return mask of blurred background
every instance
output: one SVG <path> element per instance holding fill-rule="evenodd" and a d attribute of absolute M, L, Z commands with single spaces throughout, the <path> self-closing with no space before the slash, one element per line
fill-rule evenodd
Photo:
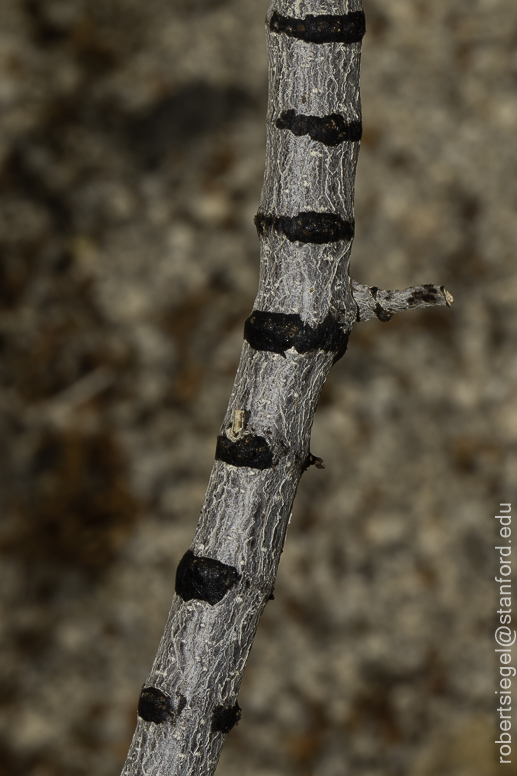
<path fill-rule="evenodd" d="M 243 324 L 252 307 L 258 281 L 258 242 L 252 220 L 258 205 L 264 162 L 266 91 L 265 0 L 2 0 L 0 11 L 0 241 L 1 455 L 0 590 L 0 776 L 117 776 L 134 730 L 138 695 L 152 662 L 172 597 L 176 565 L 193 537 L 241 347 Z M 516 502 L 517 463 L 517 276 L 514 269 L 517 238 L 517 5 L 511 0 L 365 0 L 368 33 L 364 39 L 362 81 L 364 133 L 358 170 L 352 275 L 357 281 L 392 289 L 423 283 L 443 283 L 456 299 L 453 308 L 424 310 L 356 325 L 345 357 L 333 369 L 318 407 L 311 449 L 327 466 L 305 473 L 298 495 L 273 600 L 262 620 L 241 690 L 242 720 L 228 737 L 217 772 L 229 776 L 490 776 L 497 771 L 494 634 L 496 603 L 495 517 L 501 502 Z"/>

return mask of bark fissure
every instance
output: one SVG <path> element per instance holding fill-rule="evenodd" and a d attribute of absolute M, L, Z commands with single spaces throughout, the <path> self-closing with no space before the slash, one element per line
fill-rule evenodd
<path fill-rule="evenodd" d="M 141 696 L 136 730 L 123 772 L 124 776 L 207 776 L 213 775 L 225 736 L 241 716 L 237 699 L 243 671 L 261 614 L 271 595 L 300 475 L 311 465 L 323 468 L 323 461 L 310 453 L 310 435 L 317 401 L 332 364 L 344 354 L 354 323 L 376 316 L 382 320 L 399 310 L 448 302 L 442 287 L 423 286 L 397 293 L 350 283 L 348 268 L 354 229 L 354 183 L 361 131 L 359 80 L 361 42 L 365 29 L 361 0 L 272 0 L 266 21 L 269 73 L 266 164 L 257 221 L 261 255 L 259 285 L 252 313 L 246 321 L 241 356 L 228 408 L 217 440 L 215 460 L 194 538 L 178 567 L 175 597 L 158 651 Z"/>

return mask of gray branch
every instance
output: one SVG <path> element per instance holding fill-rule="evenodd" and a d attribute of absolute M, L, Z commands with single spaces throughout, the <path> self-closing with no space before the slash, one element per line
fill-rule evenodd
<path fill-rule="evenodd" d="M 444 287 L 431 284 L 426 284 L 412 287 L 401 290 L 382 290 L 374 286 L 368 286 L 352 281 L 352 293 L 357 306 L 357 321 L 363 321 L 376 317 L 383 322 L 389 321 L 394 314 L 406 310 L 434 306 L 443 306 L 450 307 L 453 302 L 453 297 Z"/>
<path fill-rule="evenodd" d="M 136 731 L 123 772 L 124 776 L 207 776 L 214 773 L 225 736 L 241 716 L 237 700 L 243 672 L 262 611 L 270 598 L 298 483 L 307 466 L 323 464 L 309 452 L 310 433 L 318 398 L 333 363 L 344 355 L 351 330 L 359 315 L 364 320 L 375 307 L 372 291 L 355 285 L 353 297 L 348 271 L 354 228 L 354 183 L 361 131 L 359 77 L 364 18 L 359 0 L 273 0 L 266 18 L 269 70 L 266 168 L 257 221 L 261 255 L 259 287 L 253 310 L 245 324 L 243 348 L 230 401 L 217 441 L 216 458 L 194 539 L 177 567 L 176 593 L 158 651 L 140 698 Z M 406 292 L 378 292 L 378 302 L 385 310 L 406 309 L 398 297 Z"/>

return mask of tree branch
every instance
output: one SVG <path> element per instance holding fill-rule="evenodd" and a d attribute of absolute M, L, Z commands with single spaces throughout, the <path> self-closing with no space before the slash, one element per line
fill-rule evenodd
<path fill-rule="evenodd" d="M 178 565 L 174 599 L 157 655 L 140 697 L 137 726 L 123 772 L 124 776 L 209 776 L 214 772 L 225 736 L 241 716 L 237 700 L 242 674 L 262 611 L 271 597 L 294 497 L 302 473 L 311 465 L 324 465 L 309 452 L 310 432 L 319 395 L 332 365 L 344 355 L 354 322 L 377 314 L 407 308 L 440 296 L 429 291 L 377 292 L 355 284 L 353 297 L 348 271 L 354 228 L 354 183 L 361 131 L 359 84 L 361 41 L 366 28 L 360 0 L 272 0 L 266 21 L 269 67 L 266 169 L 256 226 L 259 234 L 261 256 L 259 286 L 252 313 L 245 322 L 243 348 L 229 404 L 217 441 L 216 458 L 194 539 Z"/>

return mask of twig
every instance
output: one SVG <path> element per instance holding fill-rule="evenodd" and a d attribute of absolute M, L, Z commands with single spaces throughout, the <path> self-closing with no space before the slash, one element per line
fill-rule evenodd
<path fill-rule="evenodd" d="M 383 322 L 389 321 L 394 314 L 406 310 L 434 306 L 451 306 L 453 302 L 453 297 L 444 287 L 431 284 L 426 284 L 412 287 L 401 290 L 382 290 L 374 286 L 368 286 L 352 281 L 352 293 L 357 306 L 357 321 L 363 321 L 376 317 Z"/>

